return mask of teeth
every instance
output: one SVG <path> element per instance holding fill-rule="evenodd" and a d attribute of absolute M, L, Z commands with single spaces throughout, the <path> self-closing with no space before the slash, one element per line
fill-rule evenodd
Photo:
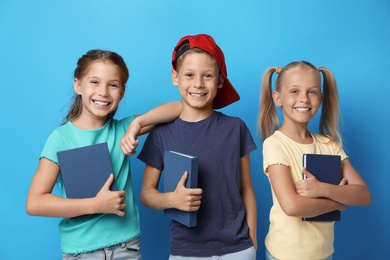
<path fill-rule="evenodd" d="M 301 112 L 308 111 L 309 111 L 309 108 L 296 108 L 296 110 Z"/>
<path fill-rule="evenodd" d="M 196 97 L 200 97 L 205 95 L 207 94 L 202 94 L 190 93 L 190 95 Z"/>
<path fill-rule="evenodd" d="M 106 106 L 109 104 L 107 102 L 95 101 L 96 104 L 102 106 Z"/>

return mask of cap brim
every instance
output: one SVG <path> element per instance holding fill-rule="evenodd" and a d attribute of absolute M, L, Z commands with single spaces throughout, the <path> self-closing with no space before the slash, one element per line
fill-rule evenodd
<path fill-rule="evenodd" d="M 213 108 L 215 109 L 219 109 L 229 105 L 239 100 L 240 98 L 239 94 L 238 93 L 230 82 L 227 77 L 223 77 L 225 78 L 224 82 L 223 87 L 218 89 L 217 95 L 215 97 L 213 101 Z"/>

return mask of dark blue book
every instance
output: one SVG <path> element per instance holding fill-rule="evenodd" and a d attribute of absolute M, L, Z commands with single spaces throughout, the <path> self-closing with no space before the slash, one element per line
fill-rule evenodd
<path fill-rule="evenodd" d="M 113 172 L 107 143 L 101 143 L 99 144 L 91 145 L 68 150 L 61 151 L 57 153 L 60 168 L 60 172 L 64 186 L 67 198 L 91 198 L 96 196 L 107 180 L 109 176 Z M 116 191 L 117 189 L 114 181 L 110 188 L 110 190 Z"/>
<path fill-rule="evenodd" d="M 325 182 L 330 184 L 339 185 L 341 178 L 341 157 L 336 155 L 310 154 L 303 154 L 303 166 L 311 173 L 321 182 Z M 315 217 L 307 218 L 302 218 L 302 220 L 307 221 L 321 221 L 325 222 L 330 221 L 341 221 L 341 212 L 338 210 L 336 210 L 331 212 L 325 213 Z M 303 179 L 307 178 L 303 173 Z"/>
<path fill-rule="evenodd" d="M 188 177 L 185 186 L 187 188 L 198 188 L 198 159 L 197 157 L 184 154 L 172 151 L 164 151 L 164 170 L 163 174 L 164 188 L 164 192 L 171 192 L 176 189 L 177 185 L 186 170 L 188 173 Z M 164 214 L 171 219 L 180 223 L 188 227 L 195 227 L 197 224 L 197 212 L 195 211 L 191 212 L 183 211 L 174 208 L 164 209 Z"/>

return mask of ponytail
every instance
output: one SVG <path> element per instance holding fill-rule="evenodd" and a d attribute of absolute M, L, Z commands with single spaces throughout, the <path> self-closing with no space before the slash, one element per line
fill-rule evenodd
<path fill-rule="evenodd" d="M 279 122 L 275 107 L 272 96 L 272 77 L 274 72 L 278 72 L 280 68 L 276 67 L 270 67 L 265 73 L 262 80 L 260 98 L 260 102 L 258 120 L 258 128 L 260 131 L 260 136 L 263 141 L 268 137 L 276 130 L 277 130 L 279 126 Z"/>
<path fill-rule="evenodd" d="M 318 70 L 322 73 L 323 77 L 323 94 L 322 111 L 320 120 L 319 129 L 321 134 L 327 136 L 333 140 L 339 142 L 342 147 L 342 139 L 340 130 L 339 126 L 340 114 L 339 99 L 337 85 L 333 73 L 328 69 L 323 67 L 319 67 Z"/>

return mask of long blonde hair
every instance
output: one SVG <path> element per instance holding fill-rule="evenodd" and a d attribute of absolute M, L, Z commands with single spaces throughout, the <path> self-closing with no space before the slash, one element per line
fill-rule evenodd
<path fill-rule="evenodd" d="M 323 75 L 323 81 L 322 92 L 323 94 L 322 109 L 319 125 L 319 133 L 332 139 L 331 140 L 336 141 L 342 144 L 342 139 L 339 126 L 340 113 L 338 91 L 336 82 L 333 74 L 329 69 L 322 67 L 317 68 L 310 63 L 305 61 L 297 61 L 288 64 L 284 68 L 272 67 L 265 71 L 261 84 L 260 103 L 258 119 L 258 128 L 260 132 L 261 139 L 264 140 L 271 135 L 279 128 L 279 122 L 274 102 L 272 96 L 272 78 L 274 71 L 279 74 L 275 83 L 275 90 L 280 92 L 280 84 L 286 71 L 292 68 L 299 67 L 307 67 L 318 73 Z"/>

